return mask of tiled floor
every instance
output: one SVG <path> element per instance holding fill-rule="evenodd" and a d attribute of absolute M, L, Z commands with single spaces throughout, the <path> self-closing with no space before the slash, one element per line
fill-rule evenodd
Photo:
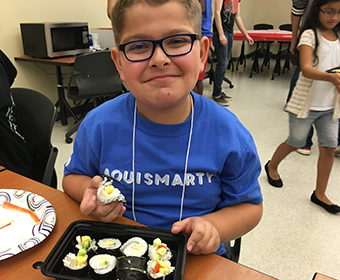
<path fill-rule="evenodd" d="M 280 189 L 273 188 L 267 182 L 264 171 L 260 176 L 259 180 L 261 185 L 264 199 L 264 213 L 261 222 L 254 230 L 243 237 L 240 263 L 282 280 L 311 280 L 315 272 L 319 272 L 340 279 L 340 215 L 331 215 L 321 208 L 310 202 L 310 196 L 315 187 L 316 165 L 318 154 L 318 147 L 314 145 L 310 156 L 304 156 L 294 153 L 288 156 L 280 166 L 280 174 L 284 182 L 284 187 Z M 292 71 L 275 77 L 275 80 L 270 80 L 273 63 L 270 70 L 266 69 L 262 73 L 253 75 L 253 78 L 249 78 L 249 69 L 251 62 L 249 61 L 245 70 L 241 67 L 239 71 L 232 73 L 228 70 L 225 75 L 231 79 L 235 87 L 231 89 L 225 84 L 225 92 L 234 98 L 228 109 L 235 113 L 252 134 L 256 143 L 261 161 L 263 166 L 279 144 L 285 140 L 288 130 L 287 115 L 283 110 Z M 53 134 L 53 143 L 59 150 L 56 166 L 58 175 L 59 184 L 58 188 L 61 188 L 63 165 L 68 159 L 72 150 L 72 144 L 64 143 L 64 137 L 67 127 L 63 127 L 60 123 L 56 123 Z M 340 205 L 340 158 L 335 158 L 327 193 L 330 199 Z M 205 79 L 204 95 L 210 99 L 212 87 Z"/>

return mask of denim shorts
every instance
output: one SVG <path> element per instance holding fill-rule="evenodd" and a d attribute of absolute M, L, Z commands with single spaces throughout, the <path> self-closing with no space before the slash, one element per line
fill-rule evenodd
<path fill-rule="evenodd" d="M 338 137 L 339 123 L 338 119 L 332 120 L 333 113 L 333 109 L 329 110 L 323 111 L 309 111 L 308 118 L 297 118 L 296 114 L 289 113 L 289 135 L 286 141 L 290 146 L 297 148 L 303 147 L 306 143 L 307 137 L 313 123 L 315 127 L 317 132 L 319 146 L 325 147 L 336 148 L 338 145 Z"/>

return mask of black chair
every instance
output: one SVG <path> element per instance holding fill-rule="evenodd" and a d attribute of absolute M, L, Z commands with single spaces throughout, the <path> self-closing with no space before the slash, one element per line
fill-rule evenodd
<path fill-rule="evenodd" d="M 215 70 L 214 69 L 214 63 L 218 62 L 217 61 L 216 56 L 214 50 L 210 47 L 209 55 L 208 58 L 208 62 L 210 65 L 210 69 L 205 72 L 204 79 L 209 78 L 209 84 L 212 84 L 214 81 Z M 223 79 L 228 85 L 229 83 L 229 88 L 233 88 L 234 86 L 230 80 L 228 78 L 224 77 Z M 233 70 L 233 63 L 232 65 L 229 61 L 229 65 L 228 68 L 232 67 L 232 72 Z M 230 60 L 231 62 L 231 57 Z"/>
<path fill-rule="evenodd" d="M 57 148 L 52 146 L 51 141 L 51 135 L 54 123 L 57 117 L 57 112 L 54 104 L 48 97 L 41 93 L 31 89 L 23 88 L 11 88 L 13 99 L 16 106 L 16 111 L 15 116 L 17 125 L 20 127 L 20 131 L 30 149 L 33 159 L 33 179 L 54 188 L 57 188 L 57 178 L 54 166 L 58 152 Z"/>
<path fill-rule="evenodd" d="M 111 57 L 110 51 L 98 51 L 84 54 L 77 56 L 75 60 L 73 73 L 68 83 L 67 90 L 68 98 L 75 102 L 83 100 L 86 100 L 84 106 L 91 100 L 93 100 L 93 106 L 95 107 L 108 99 L 111 99 L 127 91 L 120 78 L 119 74 Z M 85 112 L 82 117 L 77 117 L 74 113 L 75 125 L 65 134 L 65 140 L 68 144 L 72 142 L 71 135 L 76 132 L 84 117 Z M 74 81 L 77 86 L 71 86 Z"/>
<path fill-rule="evenodd" d="M 274 78 L 274 74 L 276 74 L 280 75 L 281 73 L 281 60 L 284 56 L 285 57 L 285 61 L 284 65 L 282 69 L 282 73 L 284 73 L 285 69 L 289 70 L 290 68 L 290 51 L 289 51 L 291 43 L 290 42 L 278 41 L 279 45 L 279 46 L 278 52 L 276 58 L 276 63 L 273 72 L 272 77 L 272 81 Z M 279 26 L 279 30 L 292 31 L 292 25 L 290 24 L 283 24 Z M 283 47 L 286 43 L 287 47 L 283 49 Z"/>
<path fill-rule="evenodd" d="M 241 237 L 238 238 L 232 241 L 224 243 L 224 246 L 227 252 L 226 254 L 226 258 L 235 262 L 237 262 L 239 261 L 241 246 Z"/>
<path fill-rule="evenodd" d="M 252 73 L 254 72 L 259 73 L 260 69 L 258 59 L 263 56 L 264 57 L 263 62 L 261 67 L 261 71 L 263 71 L 263 66 L 268 66 L 269 69 L 270 65 L 270 44 L 274 42 L 270 41 L 259 41 L 257 42 L 256 43 L 256 48 L 254 52 L 254 60 L 250 73 L 250 78 L 252 77 Z M 265 30 L 274 29 L 273 25 L 264 23 L 259 23 L 261 24 L 255 24 L 253 27 L 254 30 Z"/>

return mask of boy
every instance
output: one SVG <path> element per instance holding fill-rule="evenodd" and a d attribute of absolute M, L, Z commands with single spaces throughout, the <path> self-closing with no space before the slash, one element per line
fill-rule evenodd
<path fill-rule="evenodd" d="M 239 0 L 215 0 L 215 7 L 213 29 L 213 44 L 214 44 L 217 61 L 214 80 L 214 85 L 212 97 L 215 102 L 222 106 L 229 106 L 229 101 L 231 101 L 232 97 L 226 95 L 222 90 L 223 79 L 231 57 L 233 42 L 233 30 L 235 22 L 241 32 L 246 40 L 251 45 L 253 45 L 254 41 L 248 34 L 245 28 L 241 17 Z"/>
<path fill-rule="evenodd" d="M 131 91 L 103 104 L 89 113 L 78 130 L 74 145 L 74 152 L 66 165 L 63 185 L 65 192 L 80 202 L 81 211 L 85 214 L 93 214 L 107 223 L 122 215 L 151 227 L 168 229 L 175 233 L 183 232 L 188 236 L 187 249 L 193 254 L 225 253 L 222 242 L 242 236 L 256 226 L 262 215 L 262 196 L 257 179 L 260 172 L 260 163 L 252 137 L 232 113 L 208 99 L 191 92 L 203 67 L 208 51 L 208 39 L 199 36 L 201 27 L 201 9 L 197 0 L 118 0 L 113 10 L 112 22 L 117 48 L 112 48 L 112 56 L 121 77 Z M 125 208 L 119 201 L 103 206 L 95 196 L 103 174 L 108 175 L 123 183 L 117 185 L 128 201 Z M 204 133 L 208 128 L 210 133 Z"/>

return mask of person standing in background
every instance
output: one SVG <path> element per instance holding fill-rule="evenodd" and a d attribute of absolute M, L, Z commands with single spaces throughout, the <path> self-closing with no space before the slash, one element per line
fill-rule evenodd
<path fill-rule="evenodd" d="M 202 15 L 201 32 L 201 36 L 204 36 L 208 38 L 211 46 L 212 38 L 212 0 L 199 0 L 202 10 Z M 203 81 L 205 73 L 206 66 L 208 61 L 208 56 L 205 65 L 204 69 L 200 74 L 198 80 L 193 91 L 201 95 L 203 94 Z"/>
<path fill-rule="evenodd" d="M 110 19 L 111 19 L 111 15 L 113 7 L 117 0 L 107 0 L 107 14 L 109 18 Z"/>
<path fill-rule="evenodd" d="M 8 57 L 0 50 L 0 165 L 10 170 L 30 178 L 33 178 L 33 159 L 24 138 L 20 133 L 20 131 L 15 121 L 15 106 L 10 89 L 17 75 L 17 70 Z"/>
<path fill-rule="evenodd" d="M 215 0 L 215 16 L 213 26 L 213 43 L 215 48 L 215 52 L 217 60 L 212 97 L 215 102 L 223 106 L 228 106 L 229 102 L 232 98 L 226 95 L 222 90 L 223 79 L 231 57 L 233 42 L 233 28 L 235 22 L 241 32 L 246 40 L 251 45 L 253 45 L 254 41 L 248 34 L 245 28 L 241 17 L 240 10 L 239 0 Z"/>
<path fill-rule="evenodd" d="M 292 37 L 290 49 L 291 54 L 294 54 L 294 50 L 296 46 L 297 40 L 299 33 L 300 25 L 303 25 L 304 19 L 308 13 L 310 9 L 310 7 L 314 0 L 293 0 L 292 3 L 291 15 L 292 33 Z M 311 148 L 313 144 L 312 139 L 313 133 L 314 131 L 312 126 L 309 132 L 306 143 L 303 147 L 297 149 L 297 152 L 303 155 L 310 155 L 311 152 Z M 298 78 L 301 71 L 301 68 L 298 66 L 296 66 L 291 79 L 289 92 L 287 97 L 286 104 L 289 101 Z"/>
<path fill-rule="evenodd" d="M 298 44 L 294 52 L 293 62 L 301 67 L 301 72 L 291 97 L 285 109 L 289 114 L 289 134 L 288 139 L 278 146 L 271 159 L 265 164 L 265 170 L 269 184 L 275 187 L 282 187 L 283 183 L 278 172 L 279 165 L 286 156 L 303 145 L 306 141 L 311 125 L 314 125 L 318 133 L 319 153 L 317 169 L 316 187 L 311 196 L 311 201 L 331 213 L 335 214 L 340 212 L 340 207 L 330 201 L 326 195 L 326 190 L 333 164 L 335 149 L 338 145 L 338 139 L 340 108 L 340 73 L 328 73 L 327 70 L 340 66 L 340 0 L 314 0 L 298 38 Z"/>

